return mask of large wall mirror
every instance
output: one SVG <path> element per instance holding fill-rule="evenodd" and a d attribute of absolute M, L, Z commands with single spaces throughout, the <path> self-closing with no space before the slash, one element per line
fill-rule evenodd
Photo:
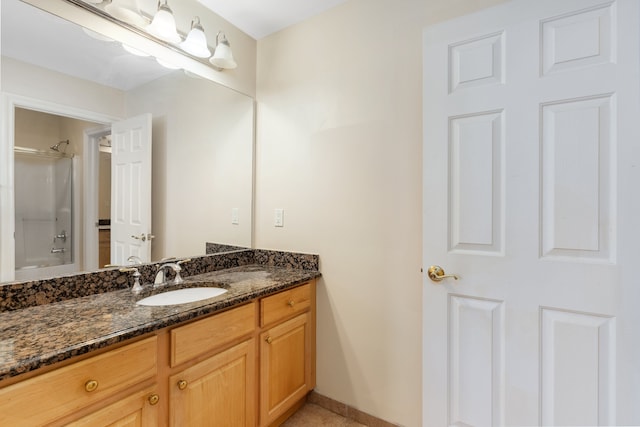
<path fill-rule="evenodd" d="M 2 132 L 0 136 L 0 197 L 0 281 L 26 280 L 97 269 L 112 263 L 112 238 L 104 236 L 110 233 L 120 182 L 136 178 L 122 175 L 113 167 L 120 126 L 131 126 L 131 120 L 148 117 L 150 130 L 150 191 L 141 185 L 140 193 L 126 196 L 128 210 L 136 214 L 147 208 L 151 214 L 150 229 L 128 234 L 149 247 L 151 260 L 204 254 L 207 241 L 223 247 L 252 247 L 253 148 L 254 144 L 254 99 L 183 69 L 167 69 L 153 58 L 134 55 L 124 50 L 123 44 L 18 0 L 2 0 L 1 47 Z"/>

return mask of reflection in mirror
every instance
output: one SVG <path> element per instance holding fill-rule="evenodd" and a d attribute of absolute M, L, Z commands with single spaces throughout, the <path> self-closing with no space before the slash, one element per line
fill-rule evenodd
<path fill-rule="evenodd" d="M 34 135 L 24 137 L 22 132 L 34 133 L 41 121 L 58 122 L 54 132 L 38 131 L 48 136 L 37 144 L 45 151 L 60 141 L 70 139 L 65 146 L 66 153 L 73 153 L 72 194 L 73 223 L 64 228 L 71 263 L 46 269 L 30 268 L 27 276 L 17 278 L 21 280 L 58 275 L 73 271 L 93 270 L 106 263 L 106 258 L 100 259 L 99 236 L 114 218 L 105 218 L 109 203 L 104 197 L 107 156 L 100 149 L 110 135 L 112 122 L 147 113 L 152 114 L 152 153 L 151 232 L 155 239 L 144 242 L 150 245 L 152 260 L 204 254 L 207 241 L 231 246 L 251 247 L 253 160 L 253 100 L 249 97 L 209 81 L 191 77 L 181 70 L 166 70 L 150 58 L 137 57 L 125 52 L 120 44 L 89 37 L 80 27 L 17 0 L 2 0 L 2 92 L 7 102 L 3 102 L 3 120 L 7 120 L 7 137 L 1 142 L 3 147 L 20 146 Z M 23 250 L 13 238 L 13 232 L 18 230 L 18 204 L 11 201 L 0 206 L 0 278 L 11 281 L 18 266 L 16 250 Z M 13 170 L 19 161 L 12 155 L 0 155 L 0 170 Z M 50 250 L 56 236 L 62 234 L 57 225 L 46 239 Z M 18 173 L 6 179 L 17 189 Z"/>

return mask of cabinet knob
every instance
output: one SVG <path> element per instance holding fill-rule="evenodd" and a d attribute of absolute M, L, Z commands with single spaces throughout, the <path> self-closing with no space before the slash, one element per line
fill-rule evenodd
<path fill-rule="evenodd" d="M 179 380 L 177 384 L 177 385 L 180 390 L 184 390 L 187 386 L 188 385 L 187 381 L 183 380 Z"/>
<path fill-rule="evenodd" d="M 159 401 L 159 397 L 157 394 L 153 394 L 148 397 L 148 401 L 150 405 L 156 405 Z"/>
<path fill-rule="evenodd" d="M 87 392 L 91 392 L 95 391 L 98 387 L 98 381 L 94 380 L 88 380 L 85 384 L 85 389 Z"/>
<path fill-rule="evenodd" d="M 271 344 L 273 340 L 272 337 L 268 336 L 267 336 L 265 340 L 268 344 Z"/>
<path fill-rule="evenodd" d="M 289 300 L 287 303 L 287 304 L 289 307 L 293 307 L 295 305 L 295 301 L 293 300 Z"/>

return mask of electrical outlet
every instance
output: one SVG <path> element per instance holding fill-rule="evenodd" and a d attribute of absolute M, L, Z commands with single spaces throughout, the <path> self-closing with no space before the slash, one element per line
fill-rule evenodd
<path fill-rule="evenodd" d="M 274 223 L 275 227 L 283 227 L 284 225 L 284 210 L 281 208 L 276 208 L 274 214 Z"/>

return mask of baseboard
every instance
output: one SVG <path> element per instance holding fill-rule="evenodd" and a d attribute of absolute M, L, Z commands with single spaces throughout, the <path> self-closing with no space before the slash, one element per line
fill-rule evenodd
<path fill-rule="evenodd" d="M 320 394 L 312 390 L 307 397 L 307 402 L 315 404 L 325 409 L 352 420 L 369 427 L 400 427 L 399 425 L 391 423 L 371 415 L 345 404 Z"/>

